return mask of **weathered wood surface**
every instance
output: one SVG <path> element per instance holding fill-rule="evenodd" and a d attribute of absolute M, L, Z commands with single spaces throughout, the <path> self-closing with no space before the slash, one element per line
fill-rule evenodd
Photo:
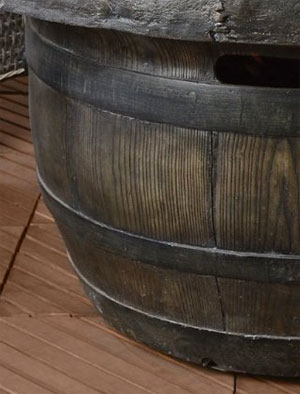
<path fill-rule="evenodd" d="M 222 236 L 223 230 L 218 217 L 213 218 L 212 204 L 210 167 L 213 162 L 210 153 L 212 140 L 204 134 L 198 131 L 198 139 L 192 138 L 189 145 L 182 143 L 195 133 L 191 130 L 174 128 L 182 147 L 186 147 L 190 153 L 180 162 L 175 162 L 174 153 L 183 154 L 182 149 L 172 150 L 172 145 L 166 145 L 163 138 L 150 140 L 153 136 L 163 133 L 174 141 L 171 125 L 167 128 L 160 125 L 141 124 L 134 120 L 101 111 L 70 99 L 66 100 L 64 96 L 53 90 L 32 75 L 32 99 L 40 105 L 39 117 L 36 113 L 32 120 L 33 127 L 39 131 L 39 141 L 36 148 L 40 181 L 47 179 L 47 185 L 43 184 L 54 199 L 68 202 L 74 209 L 87 215 L 97 221 L 102 245 L 116 253 L 135 259 L 143 259 L 156 265 L 209 275 L 217 275 L 221 264 L 223 276 L 234 278 L 249 279 L 266 282 L 289 282 L 300 283 L 299 255 L 266 253 L 255 253 L 255 249 L 245 248 L 245 252 L 230 251 L 215 247 L 214 235 L 212 227 L 214 221 Z M 187 175 L 192 167 L 198 169 L 198 176 L 192 181 Z M 195 156 L 195 148 L 208 162 L 191 161 Z M 87 132 L 86 125 L 91 123 L 103 133 L 93 134 L 93 129 Z M 184 174 L 180 187 L 175 188 L 179 181 L 174 175 L 177 170 Z M 223 159 L 220 153 L 220 178 L 224 176 Z M 195 143 L 202 138 L 209 149 Z M 151 151 L 148 146 L 164 150 L 159 153 Z M 230 232 L 235 224 L 230 221 L 227 225 Z M 256 227 L 252 227 L 251 232 L 255 240 Z M 256 198 L 256 189 L 252 189 L 253 198 Z M 128 126 L 132 124 L 137 127 L 128 130 Z M 53 129 L 60 129 L 60 133 L 53 133 Z M 173 155 L 173 163 L 166 155 Z M 187 207 L 183 205 L 184 201 L 190 201 Z M 113 145 L 118 153 L 113 155 Z M 232 215 L 232 206 L 227 215 Z M 241 230 L 240 243 L 244 236 Z M 68 138 L 71 145 L 65 145 Z M 62 115 L 61 108 L 66 109 Z M 151 197 L 154 191 L 156 198 Z M 263 215 L 265 221 L 269 217 Z M 48 112 L 51 105 L 52 113 Z M 74 118 L 71 114 L 78 114 Z M 164 161 L 157 160 L 164 157 Z M 52 162 L 51 167 L 46 164 Z M 122 232 L 117 229 L 128 230 Z M 253 173 L 259 170 L 254 168 Z"/>
<path fill-rule="evenodd" d="M 299 25 L 300 7 L 298 0 L 251 0 L 228 0 L 224 1 L 208 0 L 161 0 L 157 1 L 141 0 L 136 1 L 132 0 L 74 0 L 3 0 L 4 8 L 9 11 L 19 12 L 36 18 L 68 24 L 105 28 L 158 37 L 183 39 L 201 41 L 259 43 L 286 45 L 299 44 L 300 40 L 300 29 Z"/>
<path fill-rule="evenodd" d="M 37 147 L 37 158 L 42 179 L 48 178 L 50 188 L 65 201 L 73 200 L 71 205 L 95 219 L 117 228 L 129 229 L 134 233 L 146 235 L 153 238 L 198 245 L 214 245 L 213 237 L 210 180 L 210 136 L 205 132 L 176 128 L 170 125 L 154 125 L 95 111 L 88 107 L 79 105 L 75 102 L 66 103 L 64 96 L 58 95 L 32 76 L 32 85 L 41 88 L 33 92 L 34 99 L 43 103 L 41 116 L 34 116 L 34 128 L 41 130 L 39 136 L 41 140 Z M 50 129 L 54 126 L 50 118 L 53 112 L 46 115 L 49 105 L 59 113 L 62 107 L 66 108 L 64 115 L 56 117 L 55 128 L 67 131 L 54 135 Z M 71 159 L 66 141 L 68 130 L 74 130 L 74 140 L 68 142 L 73 146 Z M 103 131 L 94 136 L 92 131 L 86 132 L 87 123 L 93 123 L 95 128 Z M 44 168 L 52 159 L 57 163 L 49 168 Z M 199 154 L 203 156 L 203 161 L 196 160 Z M 42 126 L 46 119 L 50 119 L 47 126 Z M 72 119 L 71 113 L 77 113 L 77 117 Z M 86 190 L 90 190 L 90 195 L 86 199 Z M 74 179 L 68 175 L 71 171 L 74 175 Z M 89 143 L 94 138 L 94 145 Z"/>
<path fill-rule="evenodd" d="M 220 369 L 286 376 L 300 376 L 299 276 L 299 124 L 299 90 L 222 85 L 215 76 L 214 62 L 223 53 L 264 53 L 258 46 L 219 46 L 204 44 L 197 49 L 194 43 L 141 37 L 102 30 L 92 31 L 30 20 L 27 27 L 27 44 L 31 74 L 31 110 L 39 179 L 46 201 L 55 217 L 63 236 L 74 267 L 95 304 L 111 324 L 131 337 L 178 357 Z M 282 49 L 279 55 L 297 57 L 295 49 Z"/>
<path fill-rule="evenodd" d="M 169 40 L 172 50 L 165 51 L 166 42 L 162 40 L 150 40 L 150 45 L 156 45 L 156 51 L 145 51 L 139 49 L 148 43 L 138 39 L 127 40 L 126 35 L 122 45 L 130 48 L 124 58 L 130 58 L 123 70 L 123 62 L 115 62 L 109 44 L 114 42 L 114 37 L 103 30 L 98 32 L 99 53 L 93 47 L 81 53 L 82 38 L 75 27 L 61 34 L 65 39 L 58 38 L 60 34 L 54 34 L 50 24 L 44 26 L 40 22 L 27 23 L 33 27 L 27 29 L 27 51 L 32 69 L 42 80 L 55 89 L 77 100 L 86 102 L 104 110 L 132 117 L 136 119 L 158 123 L 165 123 L 185 127 L 191 127 L 209 131 L 217 131 L 230 130 L 247 134 L 297 136 L 300 131 L 300 115 L 299 108 L 300 96 L 299 89 L 292 89 L 267 87 L 258 89 L 253 86 L 235 86 L 222 84 L 215 81 L 214 64 L 218 57 L 224 54 L 224 49 L 206 45 L 197 47 L 178 43 L 178 52 L 174 42 Z M 195 61 L 190 64 L 189 59 L 193 59 L 192 54 L 199 52 L 200 61 L 194 73 L 186 72 L 181 76 L 171 71 L 171 79 L 166 74 L 167 70 L 180 69 L 194 69 Z M 243 50 L 260 54 L 263 50 L 258 46 L 242 46 Z M 283 56 L 299 56 L 295 51 L 282 49 L 279 53 Z M 92 49 L 95 54 L 89 62 L 83 62 L 82 58 L 88 55 Z M 225 52 L 235 53 L 235 47 L 230 46 Z M 70 50 L 63 51 L 66 42 L 70 42 Z M 147 67 L 142 67 L 141 62 L 151 64 Z M 165 68 L 160 66 L 169 62 L 169 66 Z M 183 56 L 182 51 L 186 52 L 191 55 Z M 180 55 L 177 65 L 177 51 Z M 41 38 L 47 36 L 47 42 Z M 78 44 L 71 44 L 74 40 Z M 81 36 L 85 34 L 83 29 Z M 119 53 L 117 47 L 115 53 Z M 139 61 L 133 60 L 139 57 Z M 113 64 L 109 65 L 111 59 Z M 102 46 L 103 41 L 106 45 Z"/>
<path fill-rule="evenodd" d="M 15 247 L 20 246 L 19 252 L 0 298 L 0 334 L 1 340 L 0 365 L 0 393 L 25 394 L 91 392 L 116 394 L 126 392 L 162 394 L 168 393 L 185 394 L 211 393 L 218 394 L 232 394 L 236 388 L 237 394 L 300 394 L 300 381 L 271 379 L 221 373 L 181 362 L 156 352 L 121 335 L 107 326 L 97 317 L 85 317 L 81 315 L 88 312 L 87 308 L 81 308 L 80 316 L 70 315 L 74 308 L 74 293 L 81 294 L 81 289 L 65 255 L 60 235 L 42 199 L 40 199 L 31 220 L 27 236 L 23 238 L 22 227 L 7 226 L 0 231 L 0 276 L 5 269 L 10 255 L 15 253 Z M 18 151 L 0 143 L 1 156 L 26 168 L 34 168 L 34 158 L 21 152 L 24 143 L 25 151 L 31 134 L 14 124 L 10 124 L 9 132 L 18 140 Z M 15 186 L 20 182 L 18 190 L 26 192 L 18 202 L 14 189 L 0 187 L 2 204 L 0 210 L 13 216 L 17 212 L 9 210 L 11 200 L 27 207 L 30 200 L 35 201 L 34 193 L 28 196 L 20 177 L 16 179 Z M 6 110 L 10 102 L 26 104 L 27 96 L 7 94 L 0 99 L 0 118 L 2 105 Z M 60 285 L 69 293 L 68 303 L 61 292 Z M 20 271 L 27 274 L 26 281 L 20 280 Z M 15 106 L 16 112 L 24 113 L 24 107 Z M 3 187 L 3 175 L 1 171 L 0 184 Z M 51 286 L 55 290 L 48 292 Z M 48 291 L 44 290 L 47 282 Z M 181 341 L 182 349 L 185 344 Z M 210 360 L 204 360 L 205 364 Z"/>
<path fill-rule="evenodd" d="M 253 374 L 261 374 L 265 375 L 299 377 L 299 339 L 295 338 L 285 339 L 278 337 L 256 335 L 252 336 L 240 335 L 224 331 L 208 330 L 202 327 L 189 326 L 165 319 L 158 318 L 116 302 L 102 293 L 87 285 L 85 290 L 107 322 L 122 333 L 129 337 L 147 344 L 155 349 L 162 351 L 177 358 L 193 362 L 204 366 L 226 371 L 249 372 Z"/>
<path fill-rule="evenodd" d="M 299 254 L 300 250 L 300 205 L 299 201 L 300 185 L 300 168 L 299 164 L 300 142 L 299 138 L 261 138 L 257 136 L 249 136 L 232 133 L 214 133 L 216 165 L 215 170 L 215 222 L 217 238 L 217 244 L 225 249 L 262 251 L 266 250 L 289 254 Z"/>

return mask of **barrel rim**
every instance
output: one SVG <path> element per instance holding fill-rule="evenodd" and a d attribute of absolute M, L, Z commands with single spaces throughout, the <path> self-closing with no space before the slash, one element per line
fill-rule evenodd
<path fill-rule="evenodd" d="M 300 115 L 299 111 L 300 89 L 230 85 L 188 81 L 156 76 L 104 65 L 98 65 L 83 58 L 46 40 L 39 34 L 27 25 L 27 48 L 29 68 L 41 80 L 51 88 L 64 94 L 70 98 L 89 104 L 97 109 L 148 122 L 169 124 L 185 128 L 189 127 L 212 132 L 223 132 L 227 130 L 237 133 L 262 136 L 296 137 L 300 136 Z"/>
<path fill-rule="evenodd" d="M 142 0 L 87 0 L 83 2 L 79 0 L 4 0 L 4 10 L 20 13 L 43 20 L 88 27 L 112 29 L 156 37 L 182 39 L 197 41 L 255 43 L 285 45 L 300 44 L 299 8 L 296 0 L 290 1 L 288 6 L 284 0 L 260 0 L 252 1 L 250 6 L 248 2 L 241 0 L 216 1 L 212 0 L 160 0 L 156 1 Z"/>

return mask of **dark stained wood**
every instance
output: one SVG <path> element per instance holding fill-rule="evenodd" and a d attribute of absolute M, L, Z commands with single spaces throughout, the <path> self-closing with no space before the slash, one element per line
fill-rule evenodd
<path fill-rule="evenodd" d="M 254 374 L 261 374 L 262 370 L 265 375 L 299 377 L 299 338 L 290 338 L 254 335 L 256 336 L 237 335 L 223 331 L 207 330 L 199 327 L 189 326 L 165 319 L 160 319 L 114 301 L 95 289 L 86 285 L 86 291 L 106 321 L 122 333 L 132 338 L 175 357 L 213 368 L 227 371 L 250 372 Z"/>
<path fill-rule="evenodd" d="M 250 2 L 243 0 L 228 0 L 224 1 L 206 0 L 160 0 L 156 1 L 142 0 L 137 1 L 131 0 L 87 0 L 83 3 L 79 0 L 32 0 L 28 1 L 14 0 L 4 0 L 4 8 L 9 11 L 13 11 L 26 14 L 36 18 L 75 25 L 112 29 L 153 36 L 201 41 L 222 42 L 253 42 L 284 45 L 299 44 L 300 31 L 298 22 L 300 11 L 298 0 L 291 0 L 287 3 L 282 0 L 254 0 Z"/>
<path fill-rule="evenodd" d="M 186 296 L 192 293 L 193 286 L 192 275 L 184 289 L 185 275 L 181 272 L 154 269 L 141 263 L 114 257 L 114 260 L 101 252 L 101 242 L 90 226 L 85 227 L 82 221 L 80 225 L 65 213 L 54 210 L 55 206 L 46 199 L 54 212 L 74 261 L 77 272 L 86 286 L 88 293 L 106 319 L 118 329 L 130 336 L 174 355 L 199 363 L 208 359 L 207 354 L 213 354 L 212 360 L 223 370 L 224 360 L 229 354 L 232 368 L 239 371 L 251 371 L 256 374 L 262 368 L 265 374 L 284 374 L 284 365 L 292 366 L 293 376 L 299 374 L 299 342 L 296 337 L 291 338 L 283 335 L 272 336 L 266 328 L 268 316 L 264 316 L 265 326 L 252 337 L 241 333 L 243 319 L 249 318 L 249 310 L 256 300 L 250 290 L 246 299 L 252 303 L 246 307 L 243 298 L 245 291 L 235 292 L 230 285 L 227 293 L 219 282 L 220 294 L 225 320 L 231 313 L 225 309 L 230 300 L 242 309 L 231 312 L 232 320 L 236 319 L 236 334 L 227 333 L 221 329 L 208 331 L 202 328 L 208 322 L 206 313 L 210 310 L 209 305 L 212 301 L 214 287 L 206 288 L 212 300 L 207 302 L 199 296 L 202 290 L 198 289 L 196 304 L 189 313 L 190 319 L 195 315 L 202 319 L 200 327 L 194 325 L 191 319 L 188 325 L 186 314 L 173 314 L 171 319 L 169 314 L 175 310 L 170 303 L 168 309 L 164 310 L 168 298 L 173 298 L 177 309 L 182 305 L 187 312 L 192 304 L 192 299 L 186 303 Z M 277 325 L 277 333 L 282 332 L 281 327 L 291 321 L 288 317 L 284 319 L 272 309 L 274 316 L 270 324 Z M 264 309 L 271 306 L 265 289 L 265 294 L 258 294 L 258 298 Z M 160 274 L 168 277 L 157 289 L 153 288 L 155 276 Z M 280 288 L 276 284 L 273 307 L 280 307 L 278 295 Z M 175 299 L 174 292 L 178 283 L 182 286 L 182 296 Z M 210 319 L 219 316 L 219 324 L 222 324 L 218 306 L 210 315 Z M 289 297 L 292 310 L 297 317 L 297 303 Z M 274 357 L 270 365 L 271 352 L 280 354 L 280 358 Z M 293 317 L 293 328 L 297 330 L 297 320 Z M 297 300 L 299 291 L 296 287 L 294 294 Z M 153 291 L 160 296 L 154 299 Z M 253 310 L 252 317 L 260 311 Z M 234 349 L 240 349 L 236 356 Z M 174 278 L 169 286 L 169 278 Z M 193 315 L 197 309 L 199 314 Z M 134 272 L 130 267 L 136 267 Z M 200 283 L 201 277 L 196 279 Z M 286 288 L 291 292 L 291 287 Z M 293 332 L 288 327 L 288 332 Z M 220 344 L 215 349 L 216 343 Z M 94 289 L 100 289 L 96 293 Z M 260 322 L 260 328 L 264 323 Z M 181 348 L 181 336 L 183 344 Z"/>
<path fill-rule="evenodd" d="M 230 332 L 242 332 L 246 334 L 258 335 L 262 334 L 266 335 L 299 337 L 300 333 L 299 294 L 299 286 L 261 283 L 246 281 L 218 278 L 218 282 L 221 296 L 225 320 L 226 329 Z M 282 311 L 282 313 L 274 313 L 274 311 Z"/>
<path fill-rule="evenodd" d="M 198 83 L 139 73 L 108 66 L 99 66 L 92 61 L 83 63 L 81 56 L 47 41 L 47 34 L 35 33 L 27 23 L 27 47 L 29 66 L 39 78 L 56 90 L 70 97 L 108 111 L 151 122 L 164 123 L 185 127 L 191 127 L 209 131 L 224 131 L 224 128 L 247 134 L 279 135 L 295 136 L 299 135 L 300 123 L 299 104 L 300 96 L 299 89 L 295 89 L 264 87 L 244 86 L 208 83 Z M 207 50 L 207 63 L 212 67 L 211 51 Z M 144 61 L 149 62 L 155 67 L 150 53 L 149 58 L 145 57 Z M 207 76 L 207 66 L 202 71 Z M 207 82 L 214 82 L 211 77 Z M 199 50 L 204 53 L 205 48 Z M 208 73 L 213 74 L 211 68 Z"/>
<path fill-rule="evenodd" d="M 75 254 L 77 270 L 84 275 L 86 280 L 109 296 L 123 304 L 129 305 L 152 316 L 179 322 L 185 325 L 205 327 L 223 330 L 222 314 L 216 281 L 214 277 L 196 275 L 184 273 L 179 274 L 174 270 L 161 269 L 140 262 L 122 258 L 118 258 L 110 253 L 98 251 L 96 259 L 102 263 L 97 267 L 85 263 L 87 259 L 83 260 L 81 255 Z M 70 244 L 70 239 L 66 239 L 69 249 L 76 253 L 74 246 Z M 88 255 L 88 261 L 93 262 L 92 258 Z M 112 276 L 111 271 L 116 273 Z M 72 233 L 67 235 L 71 237 Z"/>
<path fill-rule="evenodd" d="M 5 294 L 0 296 L 0 332 L 1 340 L 5 345 L 5 351 L 0 353 L 0 394 L 25 394 L 58 393 L 58 387 L 62 388 L 61 394 L 68 389 L 64 384 L 71 384 L 73 392 L 77 390 L 93 389 L 107 393 L 113 390 L 113 394 L 123 392 L 124 384 L 134 385 L 140 388 L 141 393 L 195 393 L 233 394 L 233 375 L 196 367 L 192 364 L 183 363 L 148 348 L 119 334 L 107 326 L 96 316 L 72 318 L 65 311 L 41 296 L 39 286 L 32 292 L 8 278 Z M 38 225 L 29 226 L 28 236 L 22 243 L 18 258 L 14 261 L 14 266 L 24 269 L 49 281 L 53 281 L 77 292 L 81 291 L 74 273 L 70 271 L 66 256 L 60 253 L 62 244 L 50 213 L 40 198 L 31 222 Z M 236 381 L 236 393 L 241 394 L 299 394 L 300 386 L 298 380 L 265 379 L 238 375 Z M 9 226 L 0 230 L 0 275 L 6 269 L 23 229 Z M 1 154 L 26 167 L 33 162 L 33 158 L 0 145 Z M 15 193 L 5 187 L 0 187 L 0 193 L 7 197 L 3 206 L 4 211 L 10 197 L 15 199 Z M 47 374 L 37 374 L 32 372 L 40 363 L 47 366 Z M 33 195 L 19 201 L 25 206 L 29 206 Z M 21 366 L 20 359 L 27 364 Z M 54 383 L 53 376 L 60 381 Z M 2 185 L 2 174 L 0 174 L 0 184 Z"/>
<path fill-rule="evenodd" d="M 34 129 L 40 130 L 36 145 L 37 160 L 41 176 L 58 197 L 71 202 L 71 206 L 100 221 L 115 227 L 157 239 L 199 245 L 214 245 L 214 239 L 212 226 L 210 161 L 211 139 L 209 133 L 196 130 L 189 130 L 166 125 L 144 123 L 101 111 L 66 99 L 32 76 L 33 94 L 32 100 L 41 104 L 41 110 L 32 120 Z M 49 166 L 45 163 L 53 160 L 53 165 Z M 51 114 L 46 112 L 51 104 Z M 75 119 L 67 114 L 77 114 Z M 65 108 L 64 115 L 61 115 L 61 108 Z M 87 130 L 87 124 L 93 124 L 91 128 Z M 89 198 L 86 198 L 86 190 L 89 190 Z M 53 127 L 59 132 L 52 134 Z M 200 154 L 203 160 L 197 160 Z M 99 130 L 95 136 L 94 129 Z"/>
<path fill-rule="evenodd" d="M 214 207 L 217 244 L 220 248 L 239 250 L 268 251 L 299 254 L 300 248 L 300 223 L 299 200 L 300 185 L 299 180 L 299 162 L 300 148 L 299 139 L 269 138 L 247 136 L 230 133 L 221 133 L 214 136 L 216 164 L 215 177 L 216 186 Z"/>
<path fill-rule="evenodd" d="M 90 298 L 109 323 L 126 335 L 176 357 L 217 369 L 280 376 L 296 377 L 300 375 L 299 334 L 299 195 L 299 89 L 230 85 L 222 84 L 216 78 L 214 66 L 217 57 L 226 54 L 264 55 L 299 58 L 298 48 L 280 48 L 259 46 L 202 44 L 156 39 L 98 30 L 91 31 L 29 20 L 27 28 L 28 59 L 30 68 L 32 125 L 38 168 L 38 176 L 45 201 L 55 218 L 65 241 L 72 263 Z M 36 263 L 24 257 L 18 258 L 11 274 L 13 290 L 6 298 L 24 311 L 29 309 L 17 296 L 9 298 L 17 287 L 30 294 L 41 288 L 39 300 L 76 314 L 85 312 L 83 297 L 74 291 L 75 283 L 64 277 L 55 280 L 58 267 L 50 266 L 38 271 Z M 30 250 L 33 259 L 42 260 L 45 247 L 49 255 L 64 259 L 64 248 L 50 230 L 50 224 L 36 224 L 29 228 L 23 243 L 23 251 Z M 220 39 L 220 31 L 212 30 L 211 37 Z M 9 165 L 6 171 L 11 171 L 17 166 Z"/>
<path fill-rule="evenodd" d="M 131 34 L 124 34 L 114 30 L 90 29 L 75 27 L 69 28 L 67 32 L 63 24 L 55 24 L 56 28 L 52 28 L 53 24 L 42 22 L 35 19 L 31 19 L 26 22 L 30 25 L 30 29 L 41 37 L 47 37 L 48 44 L 57 45 L 63 49 L 67 41 L 69 48 L 73 54 L 86 57 L 99 66 L 107 66 L 146 74 L 175 79 L 198 82 L 202 82 L 209 81 L 213 79 L 217 82 L 213 70 L 213 61 L 218 52 L 216 48 L 212 51 L 212 57 L 208 58 L 206 54 L 207 49 L 212 49 L 210 45 L 204 43 L 200 44 L 187 41 L 169 40 L 163 40 Z M 95 42 L 97 42 L 97 51 L 95 51 Z"/>
<path fill-rule="evenodd" d="M 86 216 L 73 209 L 55 196 L 39 177 L 40 184 L 44 193 L 46 203 L 50 206 L 61 227 L 70 223 L 79 230 L 75 235 L 80 246 L 82 239 L 101 245 L 101 248 L 121 256 L 136 260 L 141 260 L 159 267 L 163 267 L 180 271 L 200 274 L 218 276 L 221 270 L 223 277 L 251 280 L 267 283 L 300 283 L 299 270 L 299 259 L 297 255 L 286 255 L 271 253 L 244 253 L 213 248 L 191 246 L 151 239 L 113 228 Z M 67 235 L 69 227 L 61 230 Z"/>

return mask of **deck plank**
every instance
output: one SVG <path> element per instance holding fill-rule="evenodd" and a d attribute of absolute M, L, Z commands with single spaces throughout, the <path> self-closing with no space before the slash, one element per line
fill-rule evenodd
<path fill-rule="evenodd" d="M 17 104 L 21 105 L 26 108 L 27 108 L 28 111 L 28 96 L 23 94 L 19 94 L 16 92 L 17 93 L 3 94 L 1 95 L 1 99 L 3 99 L 7 101 L 10 101 Z M 0 84 L 0 91 L 2 90 Z"/>
<path fill-rule="evenodd" d="M 28 119 L 29 115 L 28 110 L 28 106 L 18 102 L 17 97 L 21 97 L 17 95 L 8 95 L 5 97 L 1 96 L 0 99 L 0 110 L 3 109 L 7 110 L 22 116 Z"/>
<path fill-rule="evenodd" d="M 22 136 L 21 134 L 17 137 L 8 133 L 1 131 L 3 126 L 3 124 L 7 126 L 10 123 L 4 122 L 2 124 L 0 119 L 0 145 L 6 146 L 18 152 L 24 153 L 29 155 L 34 156 L 34 152 L 32 144 L 30 141 L 24 141 L 24 136 L 22 140 Z"/>
<path fill-rule="evenodd" d="M 4 134 L 6 134 L 12 137 L 27 141 L 27 142 L 32 143 L 32 138 L 31 134 L 28 129 L 15 124 L 8 121 L 3 118 L 0 118 L 0 131 Z M 0 114 L 2 113 L 2 109 L 0 107 Z M 8 140 L 11 141 L 13 140 Z"/>
<path fill-rule="evenodd" d="M 27 79 L 20 79 L 23 77 L 18 77 L 20 78 L 15 78 L 9 79 L 2 81 L 0 87 L 1 87 L 1 91 L 3 90 L 7 90 L 11 92 L 14 92 L 22 94 L 28 94 L 28 85 L 25 83 L 20 82 L 26 80 Z"/>
<path fill-rule="evenodd" d="M 7 158 L 0 156 L 0 165 L 1 171 L 6 173 L 17 178 L 19 178 L 24 181 L 29 183 L 30 185 L 35 186 L 37 181 L 36 178 L 36 173 L 34 169 L 28 168 L 21 165 L 12 161 L 7 159 Z"/>
<path fill-rule="evenodd" d="M 34 382 L 32 379 L 28 379 L 28 377 L 24 376 L 14 369 L 11 370 L 7 365 L 3 365 L 0 359 L 0 377 L 1 375 L 0 388 L 2 389 L 10 394 L 55 394 L 58 392 L 51 391 Z"/>
<path fill-rule="evenodd" d="M 29 119 L 27 119 L 29 118 L 6 109 L 0 106 L 0 112 L 1 120 L 5 120 L 4 121 L 23 128 L 24 129 L 30 130 Z"/>
<path fill-rule="evenodd" d="M 18 152 L 8 147 L 1 145 L 0 146 L 0 157 L 2 157 L 13 162 L 21 165 L 27 168 L 35 169 L 36 168 L 36 164 L 34 159 L 35 158 L 31 156 L 23 153 L 22 152 Z"/>
<path fill-rule="evenodd" d="M 236 388 L 236 394 L 300 394 L 300 380 L 275 379 L 270 379 L 257 377 L 253 377 L 238 375 L 237 379 Z"/>
<path fill-rule="evenodd" d="M 32 221 L 33 224 L 47 224 L 54 223 L 54 220 L 50 212 L 46 206 L 42 198 L 41 198 L 36 209 L 35 214 Z"/>
<path fill-rule="evenodd" d="M 79 376 L 83 383 L 94 385 L 107 393 L 114 394 L 119 392 L 126 393 L 147 393 L 165 394 L 210 393 L 223 394 L 232 392 L 231 376 L 209 371 L 207 375 L 198 373 L 198 369 L 190 368 L 183 363 L 174 364 L 173 360 L 168 358 L 162 358 L 159 353 L 148 353 L 146 349 L 137 348 L 135 343 L 127 343 L 123 346 L 117 334 L 116 338 L 120 345 L 119 349 L 115 347 L 113 353 L 109 345 L 115 340 L 113 331 L 99 335 L 99 330 L 85 322 L 76 322 L 80 319 L 64 316 L 54 316 L 52 317 L 31 319 L 27 318 L 18 319 L 14 317 L 9 319 L 1 319 L 1 325 L 7 325 L 7 329 L 8 335 L 2 335 L 1 340 L 23 352 L 27 352 L 34 357 L 46 363 L 51 363 L 55 354 L 56 365 L 61 371 L 72 377 Z M 83 335 L 81 331 L 83 324 L 85 326 Z M 132 352 L 137 360 L 132 360 Z M 216 376 L 224 377 L 220 381 Z M 149 355 L 149 361 L 145 361 Z"/>
<path fill-rule="evenodd" d="M 89 315 L 95 313 L 94 309 L 89 302 L 83 295 L 76 293 L 69 288 L 63 288 L 59 286 L 59 283 L 48 278 L 42 278 L 42 273 L 36 274 L 26 270 L 15 265 L 12 270 L 3 292 L 3 296 L 10 301 L 14 301 L 16 304 L 16 297 L 18 297 L 18 291 L 11 289 L 11 284 L 20 286 L 27 291 L 32 293 L 39 297 L 41 297 L 47 301 L 44 313 L 49 312 L 53 312 L 53 307 L 49 306 L 53 305 L 55 309 L 59 308 L 66 313 L 71 314 Z M 29 303 L 22 306 L 28 309 L 30 315 L 34 315 L 36 307 L 31 301 Z M 0 298 L 0 304 L 2 302 Z"/>
<path fill-rule="evenodd" d="M 0 299 L 0 307 L 4 302 L 2 317 L 6 312 L 6 316 L 12 316 L 9 305 L 19 308 L 20 313 L 26 313 L 30 315 L 53 313 L 59 313 L 87 315 L 94 315 L 95 311 L 86 297 L 76 276 L 71 268 L 67 258 L 65 248 L 56 225 L 52 223 L 48 224 L 31 224 L 28 228 L 20 249 L 3 292 L 2 299 Z M 20 297 L 20 292 L 26 293 L 26 297 Z"/>
<path fill-rule="evenodd" d="M 8 368 L 17 372 L 21 376 L 55 393 L 74 394 L 80 394 L 84 393 L 89 394 L 97 394 L 96 390 L 89 389 L 89 387 L 80 383 L 76 380 L 71 378 L 65 374 L 60 373 L 55 367 L 54 364 L 50 366 L 39 361 L 33 357 L 17 349 L 0 341 L 1 362 Z M 9 337 L 11 332 L 9 329 L 6 335 Z"/>

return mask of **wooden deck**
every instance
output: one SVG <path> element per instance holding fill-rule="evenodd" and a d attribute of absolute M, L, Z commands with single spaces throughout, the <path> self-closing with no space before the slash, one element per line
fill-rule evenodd
<path fill-rule="evenodd" d="M 84 294 L 67 260 L 64 246 L 53 219 L 42 201 L 36 179 L 34 156 L 29 127 L 27 100 L 27 81 L 25 76 L 0 84 L 0 394 L 146 394 L 283 394 L 300 394 L 300 381 L 268 379 L 216 372 L 177 361 L 125 338 L 104 324 Z"/>

